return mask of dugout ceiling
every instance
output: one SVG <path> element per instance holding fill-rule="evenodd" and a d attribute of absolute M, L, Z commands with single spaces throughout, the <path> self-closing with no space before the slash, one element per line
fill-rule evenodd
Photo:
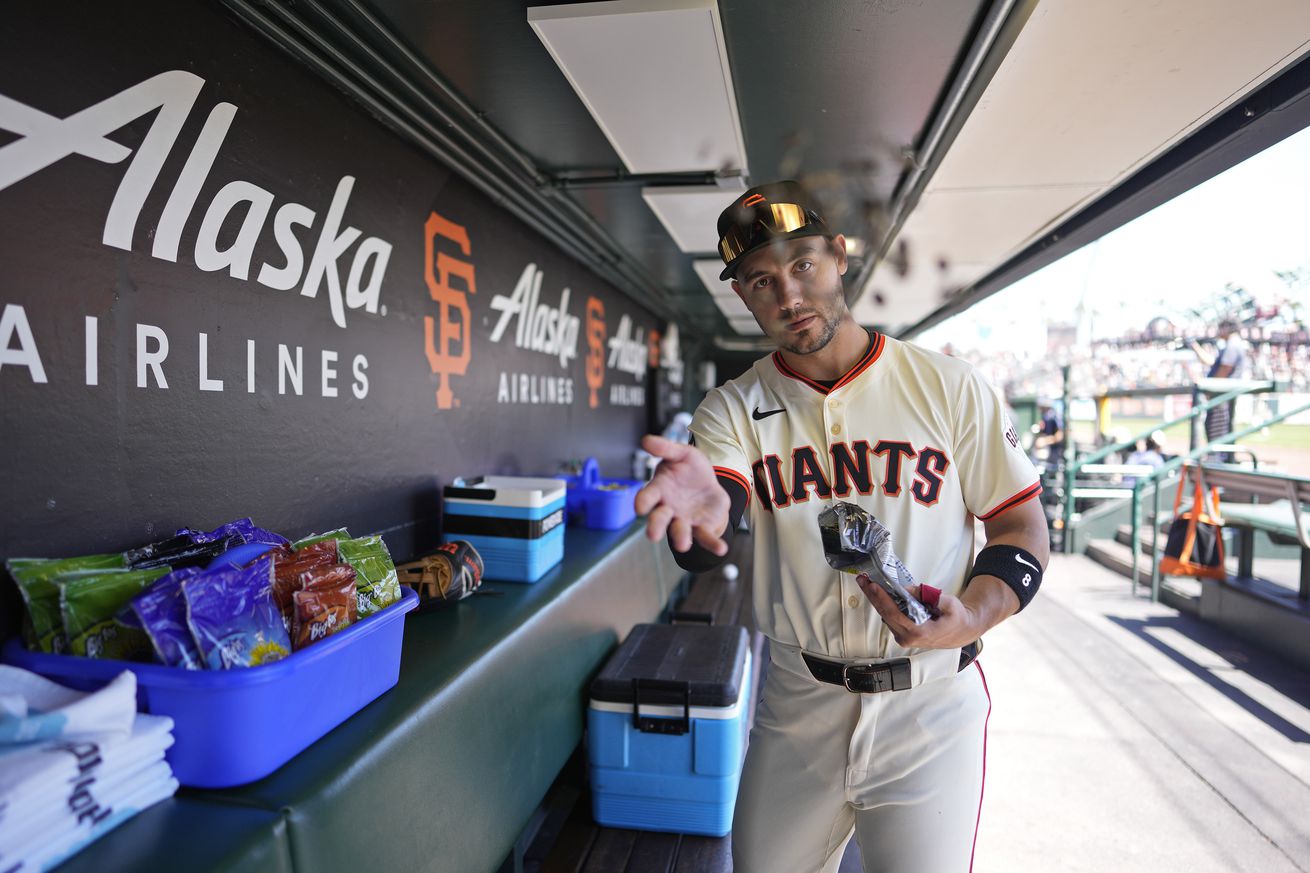
<path fill-rule="evenodd" d="M 1068 250 L 1061 228 L 1122 195 L 1133 178 L 1153 167 L 1245 99 L 1289 72 L 1310 46 L 1310 6 L 1299 0 L 1175 0 L 1146 4 L 1133 0 L 828 0 L 812 3 L 740 0 L 622 0 L 560 7 L 521 0 L 299 0 L 221 0 L 229 10 L 481 187 L 629 295 L 698 336 L 742 339 L 753 331 L 727 289 L 694 265 L 714 253 L 678 245 L 652 209 L 651 190 L 714 191 L 785 176 L 801 177 L 827 205 L 833 221 L 862 242 L 865 254 L 847 280 L 858 320 L 904 335 L 962 309 L 1008 282 L 1036 257 Z M 613 124 L 588 95 L 576 90 L 528 19 L 562 15 L 632 15 L 689 8 L 715 9 L 721 53 L 733 90 L 745 160 L 645 174 L 627 167 L 607 135 Z M 641 58 L 632 38 L 623 37 L 608 87 L 630 95 L 629 108 L 656 104 L 664 89 L 659 77 L 642 83 L 639 64 L 622 64 L 625 46 Z M 1248 135 L 1261 119 L 1245 116 L 1247 154 L 1283 134 Z M 590 44 L 597 54 L 614 54 L 614 41 L 598 35 Z M 1118 224 L 1141 212 L 1119 209 Z M 689 111 L 687 136 L 697 136 Z"/>

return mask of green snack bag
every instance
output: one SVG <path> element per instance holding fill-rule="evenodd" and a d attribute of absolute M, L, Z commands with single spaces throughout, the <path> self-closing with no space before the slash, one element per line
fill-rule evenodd
<path fill-rule="evenodd" d="M 135 596 L 147 589 L 153 582 L 171 571 L 168 566 L 149 569 L 67 573 L 57 578 L 64 627 L 71 653 L 87 657 L 121 660 L 148 658 L 153 650 L 150 641 L 144 630 L 127 626 L 116 619 L 115 614 Z"/>
<path fill-rule="evenodd" d="M 340 528 L 331 531 L 309 535 L 302 539 L 293 543 L 291 547 L 297 549 L 330 539 L 342 541 L 349 540 L 351 536 L 346 528 Z"/>
<path fill-rule="evenodd" d="M 17 558 L 6 560 L 6 567 L 15 581 L 24 600 L 30 625 L 30 637 L 25 630 L 24 637 L 31 650 L 55 654 L 65 653 L 68 649 L 61 611 L 59 587 L 54 580 L 60 574 L 81 571 L 103 571 L 125 568 L 125 560 L 121 554 L 103 554 L 61 559 L 43 559 Z"/>
<path fill-rule="evenodd" d="M 401 593 L 396 569 L 382 536 L 375 535 L 356 539 L 341 540 L 339 544 L 340 558 L 356 571 L 356 590 L 358 618 L 362 619 L 390 605 L 400 599 Z"/>

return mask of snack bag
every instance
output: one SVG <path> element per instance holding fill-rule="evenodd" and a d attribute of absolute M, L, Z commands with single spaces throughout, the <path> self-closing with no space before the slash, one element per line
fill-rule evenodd
<path fill-rule="evenodd" d="M 264 557 L 243 568 L 227 567 L 199 574 L 181 583 L 187 606 L 187 622 L 207 669 L 216 670 L 255 666 L 279 660 L 290 653 L 290 640 L 273 598 L 272 558 Z"/>
<path fill-rule="evenodd" d="M 357 617 L 356 584 L 356 571 L 346 563 L 331 566 L 316 568 L 305 573 L 300 578 L 301 588 L 293 593 L 293 646 L 297 650 L 352 625 Z"/>
<path fill-rule="evenodd" d="M 149 657 L 150 643 L 143 630 L 126 626 L 115 619 L 115 613 L 157 579 L 169 572 L 168 567 L 133 570 L 82 571 L 62 574 L 56 578 L 65 633 L 71 653 L 92 658 L 131 660 Z"/>
<path fill-rule="evenodd" d="M 350 535 L 347 529 L 343 528 L 339 528 L 331 531 L 309 535 L 293 543 L 292 548 L 298 550 L 302 548 L 329 540 L 346 540 L 350 539 Z"/>
<path fill-rule="evenodd" d="M 232 545 L 231 539 L 197 542 L 188 534 L 182 533 L 147 545 L 125 551 L 122 556 L 132 569 L 147 569 L 166 565 L 171 568 L 205 566 Z"/>
<path fill-rule="evenodd" d="M 67 652 L 67 644 L 60 604 L 59 588 L 53 579 L 61 573 L 83 570 L 125 569 L 126 565 L 122 554 L 103 554 L 62 559 L 44 559 L 16 558 L 6 561 L 6 567 L 17 584 L 26 606 L 25 637 L 30 650 L 58 654 Z"/>
<path fill-rule="evenodd" d="M 196 543 L 207 543 L 217 541 L 227 541 L 234 545 L 256 543 L 277 546 L 288 546 L 290 541 L 276 533 L 255 526 L 250 518 L 243 518 L 225 524 L 209 532 L 196 531 L 188 529 L 179 530 L 177 534 L 189 536 Z"/>
<path fill-rule="evenodd" d="M 818 521 L 826 559 L 830 566 L 842 572 L 866 575 L 888 593 L 901 611 L 917 625 L 928 621 L 930 616 L 925 606 L 909 593 L 908 587 L 915 584 L 912 575 L 895 554 L 892 545 L 890 531 L 870 513 L 853 503 L 839 502 L 819 514 Z"/>
<path fill-rule="evenodd" d="M 166 665 L 192 670 L 204 669 L 204 664 L 186 620 L 186 603 L 180 584 L 202 572 L 196 568 L 184 568 L 161 577 L 145 591 L 131 599 L 130 608 L 150 642 L 158 661 Z"/>
<path fill-rule="evenodd" d="M 273 554 L 273 598 L 289 632 L 293 626 L 293 593 L 300 588 L 300 577 L 305 573 L 316 568 L 331 566 L 340 563 L 337 539 L 324 539 L 294 550 L 281 550 Z"/>
<path fill-rule="evenodd" d="M 381 536 L 375 535 L 361 538 L 340 540 L 339 545 L 340 559 L 354 568 L 357 574 L 357 606 L 359 618 L 364 618 L 390 605 L 400 599 L 401 593 L 396 569 L 389 552 Z"/>

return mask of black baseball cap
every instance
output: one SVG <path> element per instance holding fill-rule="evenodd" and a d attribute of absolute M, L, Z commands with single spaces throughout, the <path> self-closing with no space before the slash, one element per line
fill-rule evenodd
<path fill-rule="evenodd" d="M 816 235 L 832 238 L 832 234 L 803 186 L 796 181 L 786 180 L 756 186 L 746 191 L 722 212 L 718 220 L 719 252 L 726 266 L 720 274 L 721 281 L 734 278 L 737 267 L 745 256 L 774 241 Z"/>

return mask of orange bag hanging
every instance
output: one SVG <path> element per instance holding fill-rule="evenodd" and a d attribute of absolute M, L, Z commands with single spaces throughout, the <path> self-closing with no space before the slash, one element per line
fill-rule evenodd
<path fill-rule="evenodd" d="M 1180 480 L 1174 503 L 1174 519 L 1170 527 L 1161 564 L 1161 573 L 1168 575 L 1179 575 L 1223 580 L 1226 576 L 1222 532 L 1223 522 L 1218 509 L 1218 489 L 1209 489 L 1210 503 L 1206 505 L 1206 493 L 1199 469 L 1195 473 L 1193 505 L 1180 516 L 1178 510 L 1188 477 L 1186 473 Z"/>

